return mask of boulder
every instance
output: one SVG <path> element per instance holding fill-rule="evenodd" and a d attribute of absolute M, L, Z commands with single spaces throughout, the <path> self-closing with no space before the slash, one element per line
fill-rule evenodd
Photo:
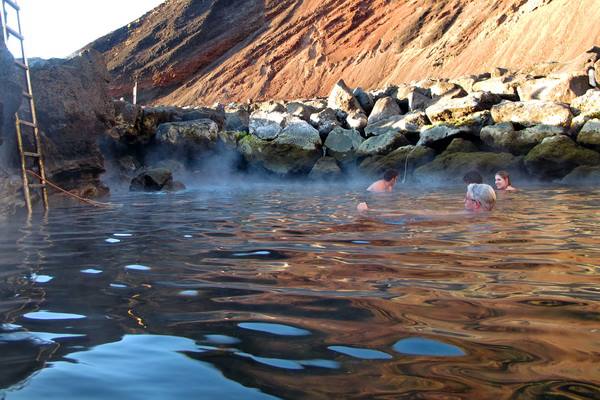
<path fill-rule="evenodd" d="M 473 152 L 477 152 L 478 150 L 477 146 L 471 141 L 460 138 L 454 138 L 447 147 L 444 151 L 444 153 L 449 153 L 453 152 L 456 153 L 463 152 L 461 153 Z"/>
<path fill-rule="evenodd" d="M 375 102 L 372 95 L 366 92 L 362 88 L 358 87 L 353 90 L 353 94 L 367 115 L 371 113 L 373 109 Z"/>
<path fill-rule="evenodd" d="M 556 126 L 538 125 L 524 129 L 525 130 L 516 131 L 511 123 L 507 122 L 485 127 L 481 130 L 480 137 L 482 141 L 493 149 L 498 151 L 509 152 L 515 155 L 525 155 L 534 147 L 547 137 L 561 135 L 565 133 L 564 129 Z"/>
<path fill-rule="evenodd" d="M 577 142 L 581 145 L 592 149 L 600 152 L 600 119 L 593 119 L 586 122 L 577 136 Z"/>
<path fill-rule="evenodd" d="M 456 127 L 444 125 L 438 125 L 423 129 L 420 135 L 419 141 L 417 142 L 417 146 L 425 146 L 433 148 L 439 151 L 445 149 L 452 140 L 453 139 L 459 137 L 464 138 L 473 136 L 470 128 L 466 127 Z"/>
<path fill-rule="evenodd" d="M 423 182 L 431 180 L 438 180 L 450 183 L 461 183 L 464 175 L 468 172 L 474 170 L 479 171 L 483 176 L 495 174 L 498 170 L 506 170 L 512 173 L 520 173 L 521 169 L 522 159 L 511 154 L 507 153 L 471 152 L 444 152 L 432 161 L 420 167 L 415 170 L 415 176 L 418 181 Z"/>
<path fill-rule="evenodd" d="M 160 106 L 154 107 L 150 106 L 142 107 L 142 118 L 140 126 L 140 137 L 150 138 L 154 137 L 158 125 L 168 122 L 179 120 L 180 116 L 180 109 L 172 106 Z"/>
<path fill-rule="evenodd" d="M 143 191 L 147 192 L 164 191 L 162 190 L 168 191 L 179 190 L 185 188 L 181 183 L 173 181 L 172 172 L 165 168 L 152 168 L 143 171 L 133 178 L 130 185 L 130 191 Z"/>
<path fill-rule="evenodd" d="M 425 111 L 431 122 L 447 122 L 463 118 L 471 114 L 481 111 L 490 109 L 495 104 L 500 103 L 500 98 L 496 95 L 486 92 L 477 92 L 461 98 L 453 99 L 441 100 L 434 104 L 428 107 Z"/>
<path fill-rule="evenodd" d="M 376 136 L 393 132 L 401 132 L 409 136 L 413 136 L 417 137 L 423 127 L 427 125 L 430 122 L 424 112 L 420 111 L 416 111 L 407 114 L 394 116 L 377 122 L 373 124 L 370 124 L 365 127 L 365 134 L 367 137 Z"/>
<path fill-rule="evenodd" d="M 408 110 L 411 112 L 419 110 L 425 110 L 432 102 L 432 98 L 424 94 L 418 90 L 413 90 L 406 96 Z"/>
<path fill-rule="evenodd" d="M 347 113 L 356 112 L 360 112 L 364 114 L 365 112 L 355 97 L 350 89 L 343 80 L 339 80 L 334 86 L 331 91 L 328 97 L 328 101 L 327 105 L 329 108 L 342 110 Z"/>
<path fill-rule="evenodd" d="M 586 114 L 598 114 L 594 117 L 600 118 L 600 91 L 598 90 L 590 89 L 584 94 L 572 100 L 571 107 L 577 111 L 577 113 Z"/>
<path fill-rule="evenodd" d="M 100 180 L 100 175 L 105 171 L 104 162 L 98 142 L 114 124 L 115 116 L 115 109 L 109 93 L 108 83 L 110 79 L 102 55 L 90 49 L 70 59 L 55 59 L 39 61 L 30 67 L 32 85 L 35 89 L 35 97 L 38 121 L 43 133 L 43 145 L 47 178 L 60 186 L 77 194 L 92 193 L 101 195 L 109 190 Z"/>
<path fill-rule="evenodd" d="M 246 135 L 238 141 L 238 151 L 252 167 L 260 167 L 270 172 L 281 175 L 304 174 L 309 172 L 322 154 L 321 148 L 322 144 L 318 131 L 304 121 L 296 121 L 288 124 L 279 136 L 275 139 L 270 141 L 262 140 L 253 135 Z"/>
<path fill-rule="evenodd" d="M 369 138 L 361 143 L 357 151 L 357 156 L 363 156 L 384 155 L 401 146 L 409 145 L 409 143 L 405 136 L 400 132 L 391 131 L 387 133 Z"/>
<path fill-rule="evenodd" d="M 407 145 L 398 148 L 385 156 L 378 155 L 365 158 L 360 164 L 359 169 L 364 172 L 375 176 L 379 176 L 389 169 L 394 169 L 398 170 L 401 176 L 410 175 L 414 169 L 431 161 L 435 156 L 435 152 L 431 149 L 426 147 Z M 405 167 L 407 168 L 406 174 Z"/>
<path fill-rule="evenodd" d="M 362 129 L 366 126 L 367 126 L 368 121 L 367 117 L 364 113 L 364 112 L 359 111 L 349 112 L 346 118 L 346 122 L 349 127 L 353 129 Z"/>
<path fill-rule="evenodd" d="M 195 152 L 213 148 L 216 144 L 218 128 L 217 124 L 213 121 L 209 119 L 202 119 L 189 121 L 165 123 L 159 125 L 156 134 L 156 141 L 160 144 L 164 144 Z"/>
<path fill-rule="evenodd" d="M 561 183 L 571 185 L 591 185 L 596 186 L 600 184 L 600 166 L 579 166 L 574 169 L 567 175 L 561 180 Z"/>
<path fill-rule="evenodd" d="M 356 130 L 352 129 L 344 129 L 340 127 L 336 127 L 328 135 L 324 145 L 327 150 L 327 152 L 337 160 L 341 162 L 348 162 L 353 161 L 356 157 L 356 153 L 359 147 L 364 140 Z"/>
<path fill-rule="evenodd" d="M 226 116 L 223 107 L 220 105 L 218 109 L 214 109 L 206 107 L 186 108 L 181 109 L 181 110 L 175 121 L 188 121 L 204 119 L 209 119 L 213 121 L 217 124 L 219 130 L 223 130 L 224 128 Z"/>
<path fill-rule="evenodd" d="M 150 135 L 142 133 L 141 127 L 143 111 L 141 106 L 132 104 L 122 100 L 113 101 L 115 113 L 115 126 L 111 129 L 109 133 L 112 138 L 121 142 L 127 145 L 147 145 L 154 135 L 154 132 Z"/>
<path fill-rule="evenodd" d="M 590 88 L 588 81 L 588 77 L 584 75 L 560 74 L 537 79 L 522 80 L 518 85 L 517 89 L 519 97 L 521 101 L 536 100 L 542 100 L 563 103 L 570 103 L 574 99 L 585 94 Z"/>
<path fill-rule="evenodd" d="M 525 126 L 546 125 L 561 126 L 567 128 L 571 125 L 572 114 L 569 107 L 563 104 L 539 100 L 529 100 L 531 101 L 509 102 L 505 102 L 495 105 L 491 109 L 492 117 L 495 123 L 510 122 Z"/>
<path fill-rule="evenodd" d="M 492 93 L 504 99 L 511 100 L 511 101 L 518 100 L 518 95 L 517 88 L 518 82 L 512 77 L 495 77 L 488 79 L 479 81 L 473 84 L 472 91 L 479 91 Z"/>
<path fill-rule="evenodd" d="M 290 102 L 286 104 L 287 113 L 302 120 L 306 121 L 310 121 L 310 116 L 317 110 L 313 107 L 297 101 L 293 101 L 295 102 Z"/>
<path fill-rule="evenodd" d="M 396 100 L 391 97 L 387 96 L 379 99 L 375 104 L 371 113 L 368 118 L 368 123 L 370 124 L 401 114 L 401 110 L 396 101 Z"/>
<path fill-rule="evenodd" d="M 332 108 L 327 108 L 317 113 L 313 113 L 310 117 L 310 121 L 311 125 L 317 129 L 321 137 L 325 137 L 336 127 L 340 125 L 336 113 Z"/>
<path fill-rule="evenodd" d="M 281 132 L 285 124 L 285 121 L 287 114 L 280 112 L 269 112 L 257 111 L 250 114 L 249 125 L 249 132 L 253 135 L 264 140 L 271 140 L 276 138 Z"/>
<path fill-rule="evenodd" d="M 545 138 L 527 154 L 524 160 L 526 167 L 530 174 L 543 179 L 550 179 L 561 178 L 565 176 L 575 168 L 582 165 L 593 166 L 600 165 L 600 154 L 592 150 L 579 146 L 571 139 L 564 135 Z"/>
<path fill-rule="evenodd" d="M 430 87 L 431 96 L 435 99 L 440 98 L 450 99 L 463 97 L 467 95 L 467 93 L 462 87 L 455 83 L 442 81 L 436 83 Z"/>
<path fill-rule="evenodd" d="M 272 100 L 268 100 L 270 101 L 261 102 L 253 104 L 254 110 L 256 112 L 261 112 L 266 114 L 273 113 L 286 113 L 286 107 L 282 104 Z"/>
<path fill-rule="evenodd" d="M 334 157 L 321 157 L 315 164 L 309 174 L 308 177 L 313 180 L 320 180 L 331 181 L 343 179 L 343 174 Z"/>
<path fill-rule="evenodd" d="M 249 127 L 250 115 L 247 111 L 243 109 L 238 109 L 240 110 L 230 111 L 225 113 L 225 118 L 223 130 L 228 131 L 249 132 Z"/>

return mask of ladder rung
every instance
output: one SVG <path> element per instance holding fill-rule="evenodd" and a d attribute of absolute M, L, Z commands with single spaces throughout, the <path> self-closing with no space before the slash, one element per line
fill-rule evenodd
<path fill-rule="evenodd" d="M 29 69 L 27 65 L 19 61 L 15 60 L 14 59 L 14 63 L 19 67 L 25 70 L 28 70 Z"/>
<path fill-rule="evenodd" d="M 24 150 L 23 154 L 24 156 L 33 157 L 40 157 L 40 154 L 39 153 L 31 152 L 25 152 Z"/>
<path fill-rule="evenodd" d="M 31 184 L 27 185 L 31 188 L 43 188 L 47 186 L 44 184 L 29 183 Z"/>
<path fill-rule="evenodd" d="M 24 38 L 20 33 L 13 29 L 7 26 L 6 25 L 6 30 L 9 34 L 22 41 Z"/>
<path fill-rule="evenodd" d="M 16 3 L 11 0 L 4 0 L 5 3 L 9 5 L 14 9 L 19 12 L 20 8 Z"/>
<path fill-rule="evenodd" d="M 28 121 L 26 121 L 19 119 L 19 123 L 23 125 L 29 126 L 30 127 L 34 128 L 38 127 L 33 123 Z"/>
<path fill-rule="evenodd" d="M 30 99 L 34 98 L 33 97 L 30 93 L 23 91 L 22 94 L 23 97 Z"/>

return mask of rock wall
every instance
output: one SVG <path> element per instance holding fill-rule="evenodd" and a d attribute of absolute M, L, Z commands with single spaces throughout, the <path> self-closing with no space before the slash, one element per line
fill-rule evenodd
<path fill-rule="evenodd" d="M 0 145 L 6 141 L 4 145 L 0 147 L 0 166 L 7 166 L 9 154 L 6 152 L 12 150 L 15 125 L 14 115 L 21 103 L 22 98 L 21 93 L 22 90 L 18 83 L 17 72 L 14 62 L 14 58 L 8 50 L 2 38 L 0 36 Z"/>
<path fill-rule="evenodd" d="M 35 62 L 31 66 L 32 85 L 35 98 L 39 124 L 43 133 L 44 152 L 48 178 L 65 189 L 89 196 L 96 196 L 107 192 L 107 188 L 100 182 L 100 176 L 104 171 L 104 159 L 99 148 L 99 141 L 114 124 L 114 108 L 108 92 L 109 77 L 103 60 L 99 53 L 94 51 L 87 51 L 68 60 L 56 59 Z"/>
<path fill-rule="evenodd" d="M 580 82 L 581 75 L 559 74 L 544 77 L 503 73 L 501 80 L 488 74 L 473 78 L 462 85 L 445 80 L 428 79 L 414 85 L 394 86 L 372 91 L 351 88 L 342 81 L 333 86 L 327 99 L 280 102 L 271 101 L 239 105 L 231 104 L 221 110 L 168 107 L 138 107 L 138 112 L 132 112 L 133 106 L 117 101 L 117 121 L 114 149 L 134 149 L 114 156 L 122 171 L 130 179 L 146 169 L 174 165 L 190 165 L 224 149 L 243 162 L 229 167 L 250 171 L 259 171 L 278 176 L 342 180 L 358 171 L 376 177 L 392 167 L 409 181 L 459 183 L 467 171 L 476 170 L 490 183 L 497 171 L 507 170 L 518 179 L 552 180 L 567 183 L 596 182 L 600 170 L 600 90 Z M 508 94 L 506 87 L 497 82 L 510 83 L 516 89 L 534 86 L 553 88 L 520 100 L 517 91 Z M 163 159 L 144 156 L 152 151 L 161 154 Z M 480 86 L 487 87 L 493 91 L 472 90 Z"/>

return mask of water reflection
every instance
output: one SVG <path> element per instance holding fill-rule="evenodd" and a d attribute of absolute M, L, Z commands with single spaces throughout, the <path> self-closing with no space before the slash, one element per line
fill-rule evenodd
<path fill-rule="evenodd" d="M 310 188 L 271 188 L 189 192 L 159 196 L 138 194 L 112 199 L 125 205 L 115 209 L 90 209 L 79 205 L 53 209 L 47 220 L 21 227 L 17 221 L 7 226 L 0 243 L 0 386 L 6 398 L 135 398 L 212 397 L 245 398 L 594 398 L 600 396 L 600 214 L 600 190 L 582 192 L 572 189 L 531 189 L 499 201 L 498 209 L 489 215 L 466 215 L 460 218 L 414 218 L 396 210 L 425 208 L 452 212 L 460 210 L 462 195 L 458 190 L 424 194 L 403 192 L 369 201 L 376 207 L 388 210 L 385 217 L 360 217 L 353 211 L 358 199 L 356 192 L 343 187 L 311 192 Z"/>

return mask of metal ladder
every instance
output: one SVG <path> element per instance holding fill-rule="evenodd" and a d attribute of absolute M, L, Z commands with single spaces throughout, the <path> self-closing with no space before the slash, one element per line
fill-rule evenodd
<path fill-rule="evenodd" d="M 20 43 L 21 61 L 15 60 L 15 64 L 22 72 L 26 88 L 22 93 L 28 107 L 22 107 L 15 113 L 17 145 L 20 157 L 21 170 L 23 183 L 23 191 L 28 214 L 32 213 L 31 189 L 40 189 L 44 210 L 48 211 L 48 197 L 46 179 L 38 124 L 31 84 L 30 71 L 24 48 L 24 38 L 22 34 L 20 16 L 20 8 L 15 0 L 0 0 L 2 4 L 0 15 L 4 40 L 6 44 L 10 37 L 16 38 Z M 8 9 L 12 9 L 16 14 L 17 30 L 7 26 Z M 28 174 L 28 169 L 33 167 L 38 169 L 32 174 L 39 183 L 31 183 Z M 28 144 L 33 147 L 33 151 L 26 151 L 23 136 L 34 139 Z"/>

